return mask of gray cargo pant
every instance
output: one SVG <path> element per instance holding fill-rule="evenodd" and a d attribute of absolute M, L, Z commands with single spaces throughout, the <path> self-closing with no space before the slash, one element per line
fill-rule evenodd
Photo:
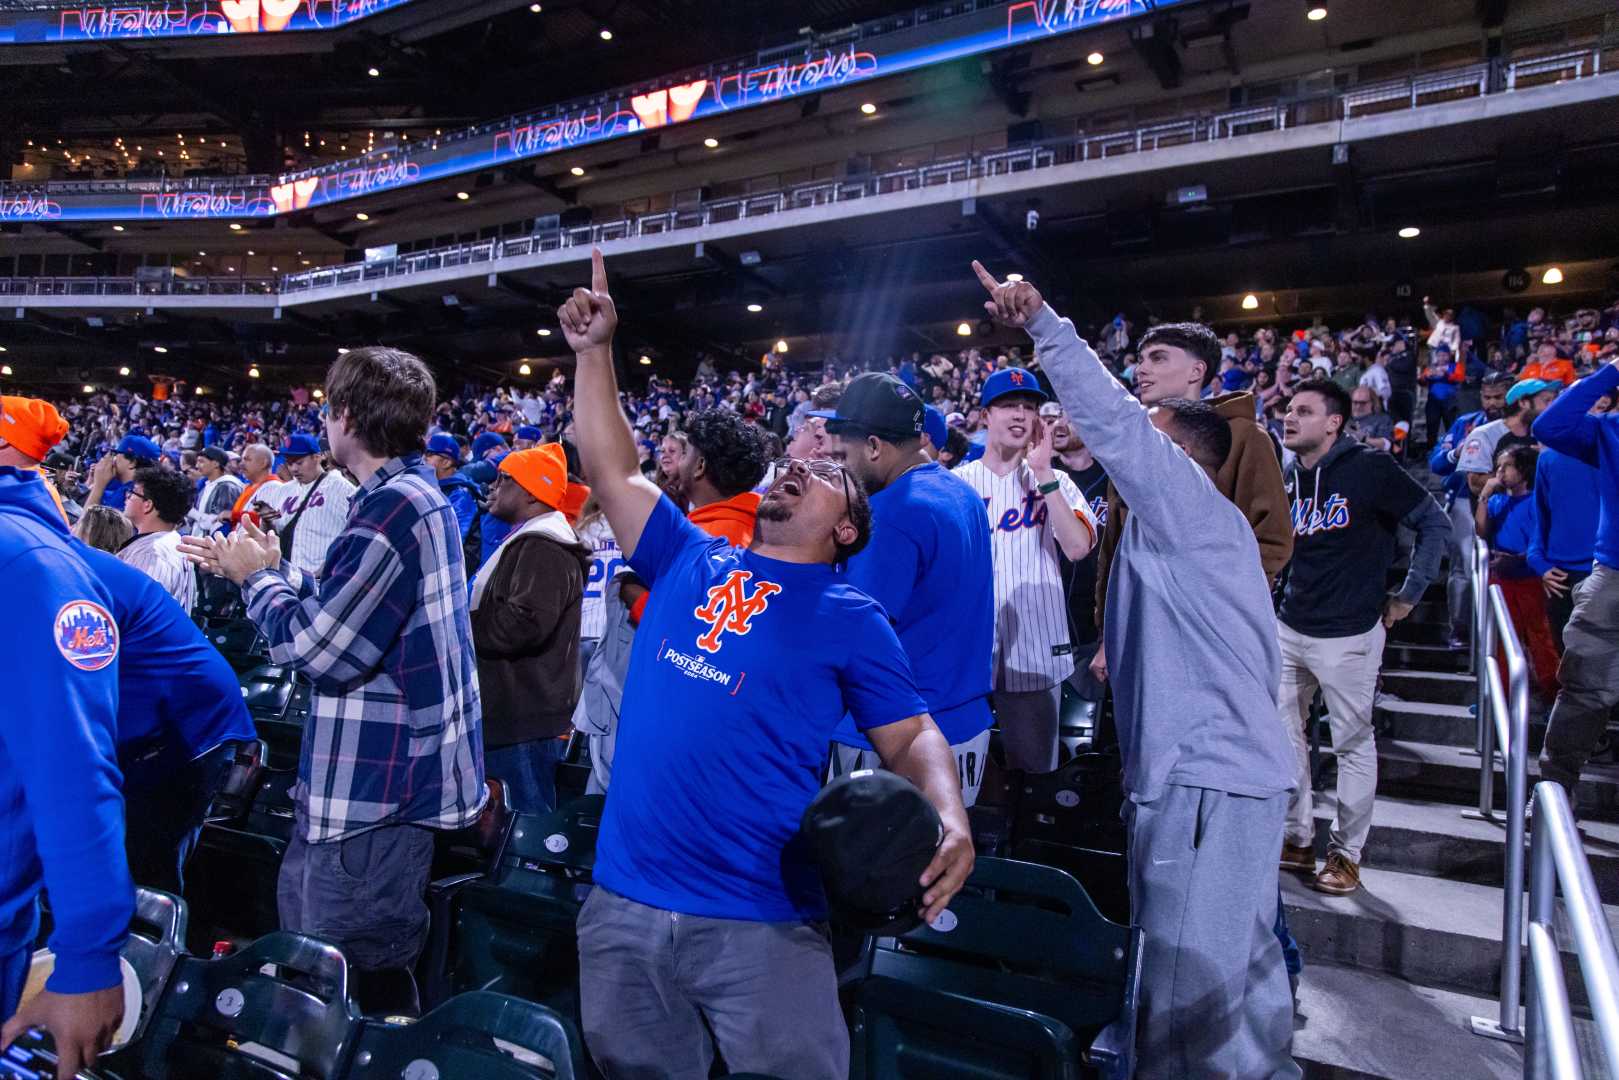
<path fill-rule="evenodd" d="M 1278 860 L 1288 795 L 1252 798 L 1215 790 L 1171 785 L 1155 801 L 1125 804 L 1132 920 L 1145 933 L 1138 1019 L 1138 1077 L 1252 1080 L 1299 1077 L 1302 1073 L 1291 1057 L 1293 1006 L 1282 951 L 1274 929 L 1278 899 Z"/>
<path fill-rule="evenodd" d="M 716 1046 L 730 1073 L 764 1073 L 787 1080 L 848 1080 L 850 1050 L 848 1034 L 839 1004 L 831 946 L 824 927 L 806 922 L 766 923 L 690 916 L 644 905 L 596 886 L 578 917 L 581 1004 L 585 1041 L 595 1063 L 609 1080 L 708 1080 Z"/>
<path fill-rule="evenodd" d="M 1591 574 L 1574 589 L 1574 610 L 1563 632 L 1564 651 L 1559 670 L 1560 689 L 1551 712 L 1540 762 L 1541 778 L 1558 781 L 1569 793 L 1571 806 L 1580 773 L 1606 727 L 1611 709 L 1619 702 L 1619 571 L 1598 563 Z"/>

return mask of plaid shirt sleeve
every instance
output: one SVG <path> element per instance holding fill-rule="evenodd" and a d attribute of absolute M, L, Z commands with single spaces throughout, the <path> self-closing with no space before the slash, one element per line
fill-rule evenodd
<path fill-rule="evenodd" d="M 409 613 L 411 597 L 394 597 L 394 586 L 401 582 L 403 566 L 398 553 L 384 531 L 366 528 L 364 521 L 357 521 L 333 543 L 326 574 L 315 589 L 307 576 L 291 568 L 295 583 L 278 571 L 262 571 L 247 579 L 243 592 L 250 616 L 271 645 L 271 659 L 294 667 L 324 693 L 341 693 L 376 671 L 387 644 L 398 636 Z"/>

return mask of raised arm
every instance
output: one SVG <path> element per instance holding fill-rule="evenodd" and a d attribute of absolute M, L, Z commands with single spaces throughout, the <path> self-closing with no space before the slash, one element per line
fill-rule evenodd
<path fill-rule="evenodd" d="M 1557 398 L 1533 424 L 1533 435 L 1547 446 L 1572 456 L 1594 467 L 1598 467 L 1598 433 L 1601 420 L 1588 413 L 1601 397 L 1619 388 L 1619 359 L 1605 365 L 1596 372 L 1581 380 Z"/>
<path fill-rule="evenodd" d="M 661 496 L 657 488 L 641 474 L 633 435 L 621 406 L 612 358 L 612 340 L 619 319 L 609 292 L 603 258 L 598 248 L 592 250 L 592 288 L 575 288 L 573 297 L 558 308 L 558 319 L 565 336 L 577 359 L 574 415 L 578 449 L 585 474 L 626 558 L 633 554 L 647 520 Z"/>

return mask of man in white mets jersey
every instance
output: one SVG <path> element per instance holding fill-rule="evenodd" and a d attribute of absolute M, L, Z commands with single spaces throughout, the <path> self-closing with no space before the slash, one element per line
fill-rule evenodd
<path fill-rule="evenodd" d="M 1096 519 L 1081 492 L 1067 476 L 1054 470 L 1051 426 L 1041 422 L 1037 410 L 1048 398 L 1033 373 L 1021 368 L 1006 368 L 986 379 L 980 399 L 988 424 L 984 457 L 955 470 L 985 501 L 991 528 L 996 618 L 992 704 L 1001 730 L 1007 766 L 1039 774 L 1058 767 L 1058 720 L 1062 684 L 1074 670 L 1073 649 L 1058 552 L 1075 562 L 1084 559 L 1097 541 Z"/>
<path fill-rule="evenodd" d="M 340 470 L 326 470 L 316 437 L 306 434 L 293 434 L 287 440 L 282 451 L 294 480 L 282 485 L 276 492 L 274 527 L 280 539 L 284 558 L 306 574 L 318 577 L 322 571 L 328 550 L 347 524 L 351 499 L 357 488 Z"/>

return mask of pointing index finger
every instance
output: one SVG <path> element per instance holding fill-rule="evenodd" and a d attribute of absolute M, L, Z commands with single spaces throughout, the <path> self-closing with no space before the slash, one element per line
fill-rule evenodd
<path fill-rule="evenodd" d="M 608 284 L 603 257 L 599 247 L 592 247 L 592 291 L 601 295 L 608 295 Z"/>
<path fill-rule="evenodd" d="M 999 283 L 983 266 L 979 261 L 973 260 L 972 267 L 979 281 L 992 295 L 999 287 Z"/>

